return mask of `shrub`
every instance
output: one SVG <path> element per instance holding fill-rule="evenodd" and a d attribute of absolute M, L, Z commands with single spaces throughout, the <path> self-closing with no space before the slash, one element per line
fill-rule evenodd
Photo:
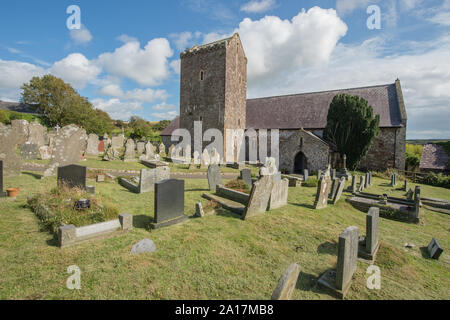
<path fill-rule="evenodd" d="M 422 178 L 420 182 L 428 185 L 446 188 L 450 189 L 450 177 L 448 176 L 444 176 L 441 174 L 432 173 L 428 173 L 425 177 Z"/>
<path fill-rule="evenodd" d="M 317 187 L 318 185 L 318 181 L 317 177 L 313 176 L 311 176 L 306 180 L 308 181 L 303 182 L 303 184 L 302 185 L 306 187 Z"/>
<path fill-rule="evenodd" d="M 248 194 L 250 193 L 250 189 L 249 187 L 243 180 L 239 179 L 229 180 L 225 185 L 225 187 L 238 191 L 243 192 Z"/>

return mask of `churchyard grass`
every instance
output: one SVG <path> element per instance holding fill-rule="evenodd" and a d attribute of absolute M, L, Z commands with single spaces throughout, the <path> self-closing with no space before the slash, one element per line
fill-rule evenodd
<path fill-rule="evenodd" d="M 317 285 L 317 276 L 336 264 L 338 235 L 348 226 L 355 225 L 365 234 L 365 214 L 353 208 L 342 198 L 336 205 L 320 210 L 312 209 L 316 188 L 290 187 L 288 206 L 265 213 L 244 221 L 234 214 L 220 210 L 214 215 L 190 219 L 184 223 L 161 229 L 149 231 L 148 225 L 153 214 L 154 193 L 135 194 L 114 183 L 98 183 L 88 179 L 88 184 L 95 185 L 97 194 L 119 209 L 120 213 L 134 214 L 134 231 L 123 235 L 88 242 L 62 249 L 58 248 L 50 233 L 40 231 L 38 220 L 32 211 L 24 206 L 27 196 L 56 187 L 56 179 L 48 177 L 41 180 L 39 174 L 24 173 L 20 176 L 5 178 L 5 187 L 20 187 L 20 194 L 16 201 L 6 199 L 0 200 L 0 275 L 0 299 L 269 299 L 282 273 L 293 261 L 302 267 L 293 299 L 328 299 L 333 298 Z M 366 264 L 359 262 L 347 299 L 450 299 L 449 231 L 450 215 L 425 210 L 425 226 L 381 219 L 379 224 L 381 245 L 375 264 L 381 268 L 381 290 L 366 289 Z M 194 215 L 196 202 L 208 203 L 200 196 L 209 190 L 207 179 L 190 179 L 185 184 L 185 214 Z M 421 247 L 426 247 L 433 236 L 438 239 L 445 250 L 438 261 L 422 257 Z M 365 191 L 402 196 L 405 192 L 389 187 L 389 180 L 373 177 L 373 185 Z M 148 254 L 130 255 L 131 245 L 145 238 L 153 239 L 158 251 Z M 66 289 L 67 269 L 72 264 L 81 268 L 81 290 Z M 421 185 L 422 196 L 440 198 L 450 200 L 450 192 L 445 189 Z M 414 244 L 412 249 L 403 248 L 406 242 Z"/>

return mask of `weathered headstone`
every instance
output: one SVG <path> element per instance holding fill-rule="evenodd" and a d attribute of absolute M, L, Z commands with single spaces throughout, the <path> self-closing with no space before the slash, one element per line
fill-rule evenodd
<path fill-rule="evenodd" d="M 208 167 L 210 165 L 211 161 L 209 153 L 207 149 L 205 148 L 202 154 L 201 163 L 201 167 Z"/>
<path fill-rule="evenodd" d="M 27 142 L 31 144 L 37 144 L 39 148 L 40 147 L 46 145 L 48 140 L 47 133 L 47 129 L 38 122 L 36 121 L 35 121 L 28 124 L 28 133 Z"/>
<path fill-rule="evenodd" d="M 391 176 L 391 187 L 395 187 L 396 185 L 396 175 L 394 172 Z"/>
<path fill-rule="evenodd" d="M 309 177 L 309 173 L 307 169 L 304 169 L 304 181 L 307 181 Z"/>
<path fill-rule="evenodd" d="M 289 180 L 287 179 L 281 179 L 277 181 L 274 180 L 274 181 L 269 202 L 269 210 L 271 210 L 285 206 L 287 203 L 288 198 Z"/>
<path fill-rule="evenodd" d="M 292 263 L 286 270 L 283 274 L 278 283 L 272 295 L 271 300 L 290 300 L 295 289 L 298 278 L 301 270 L 298 264 Z"/>
<path fill-rule="evenodd" d="M 408 190 L 407 187 L 408 182 L 406 178 L 405 178 L 404 182 L 403 191 L 407 192 L 406 191 Z"/>
<path fill-rule="evenodd" d="M 327 207 L 328 201 L 328 192 L 330 188 L 329 186 L 331 183 L 330 179 L 326 176 L 322 176 L 319 181 L 317 189 L 316 196 L 314 204 L 314 208 L 317 209 L 321 209 Z"/>
<path fill-rule="evenodd" d="M 123 135 L 119 135 L 117 136 L 113 136 L 111 140 L 111 148 L 116 149 L 116 150 L 122 148 L 124 145 L 124 140 L 125 140 Z"/>
<path fill-rule="evenodd" d="M 379 234 L 378 230 L 379 212 L 379 208 L 371 207 L 368 212 L 366 216 L 366 237 L 361 240 L 358 252 L 358 256 L 364 259 L 373 260 L 375 257 L 379 247 Z"/>
<path fill-rule="evenodd" d="M 58 187 L 65 186 L 69 188 L 79 188 L 85 190 L 86 188 L 86 167 L 77 165 L 67 165 L 69 166 L 58 167 L 57 174 L 57 181 Z"/>
<path fill-rule="evenodd" d="M 442 248 L 437 240 L 438 239 L 433 238 L 427 248 L 429 254 L 432 259 L 439 259 L 439 258 L 443 251 L 443 248 Z"/>
<path fill-rule="evenodd" d="M 74 125 L 68 125 L 58 130 L 58 132 L 54 138 L 52 149 L 52 158 L 48 168 L 44 171 L 44 176 L 51 176 L 55 174 L 57 168 L 71 164 L 75 164 L 80 161 L 86 148 L 86 140 L 87 138 L 85 130 Z"/>
<path fill-rule="evenodd" d="M 175 158 L 176 158 L 175 151 L 175 144 L 173 144 L 169 147 L 168 152 L 168 157 L 172 159 Z"/>
<path fill-rule="evenodd" d="M 135 156 L 136 158 L 136 154 L 135 151 L 136 145 L 133 139 L 128 139 L 126 143 L 125 148 L 124 161 L 127 162 L 131 162 L 136 161 Z"/>
<path fill-rule="evenodd" d="M 20 146 L 20 151 L 21 159 L 26 160 L 35 160 L 38 158 L 39 148 L 37 144 L 30 143 L 26 142 Z"/>
<path fill-rule="evenodd" d="M 351 191 L 352 193 L 356 193 L 357 189 L 357 175 L 355 174 L 353 175 L 352 176 Z"/>
<path fill-rule="evenodd" d="M 156 183 L 170 178 L 170 169 L 167 165 L 162 167 L 157 167 L 153 169 L 147 170 L 149 169 L 141 169 L 140 176 L 139 192 L 142 193 L 146 192 L 153 191 Z"/>
<path fill-rule="evenodd" d="M 160 144 L 158 149 L 160 157 L 162 158 L 166 157 L 166 148 L 164 144 L 165 143 L 160 142 L 162 143 Z"/>
<path fill-rule="evenodd" d="M 207 176 L 208 181 L 209 185 L 209 188 L 211 192 L 215 192 L 216 190 L 217 185 L 223 184 L 222 183 L 222 179 L 220 171 L 220 167 L 216 164 L 212 164 L 208 167 Z"/>
<path fill-rule="evenodd" d="M 413 189 L 409 189 L 405 195 L 408 200 L 413 200 L 414 194 L 415 193 L 411 190 Z"/>
<path fill-rule="evenodd" d="M 87 140 L 87 147 L 86 152 L 88 155 L 97 156 L 99 151 L 98 152 L 99 138 L 96 134 L 90 133 Z"/>
<path fill-rule="evenodd" d="M 267 210 L 270 198 L 273 185 L 273 177 L 269 175 L 270 176 L 263 176 L 257 181 L 253 185 L 251 190 L 249 199 L 248 204 L 242 217 L 243 220 L 254 216 L 264 212 Z"/>
<path fill-rule="evenodd" d="M 336 169 L 332 169 L 331 174 L 331 178 L 333 181 L 336 177 Z"/>
<path fill-rule="evenodd" d="M 260 168 L 260 176 L 274 175 L 275 174 L 279 171 L 278 170 L 276 166 L 276 162 L 275 158 L 271 157 L 268 157 L 263 167 Z"/>
<path fill-rule="evenodd" d="M 250 187 L 251 187 L 253 183 L 252 180 L 251 170 L 247 168 L 240 170 L 240 179 L 242 179 L 245 183 L 247 185 Z"/>
<path fill-rule="evenodd" d="M 365 184 L 365 177 L 366 176 L 362 175 L 360 177 L 360 182 L 358 190 L 358 192 L 362 192 L 364 190 Z"/>
<path fill-rule="evenodd" d="M 39 147 L 39 155 L 40 159 L 45 160 L 49 160 L 51 159 L 52 151 L 50 147 L 51 146 L 43 146 Z"/>
<path fill-rule="evenodd" d="M 141 155 L 139 158 L 139 160 L 153 160 L 155 157 L 154 148 L 150 141 L 145 144 L 145 155 Z"/>
<path fill-rule="evenodd" d="M 201 201 L 196 203 L 196 208 L 195 217 L 203 217 L 205 215 L 204 212 Z"/>
<path fill-rule="evenodd" d="M 333 204 L 336 204 L 340 199 L 344 190 L 346 181 L 345 177 L 341 177 L 341 178 L 337 183 L 336 181 L 337 186 L 337 190 L 333 198 Z"/>
<path fill-rule="evenodd" d="M 155 186 L 154 200 L 155 206 L 154 220 L 151 226 L 154 229 L 164 227 L 185 221 L 188 217 L 184 213 L 184 180 L 168 179 L 156 183 Z"/>
<path fill-rule="evenodd" d="M 15 152 L 17 145 L 23 141 L 20 135 L 17 131 L 19 129 L 16 129 L 11 126 L 6 126 L 0 123 L 0 158 L 3 162 L 3 172 L 4 176 L 20 175 L 22 162 L 19 156 Z"/>
<path fill-rule="evenodd" d="M 140 141 L 136 143 L 137 154 L 138 156 L 142 155 L 145 151 L 145 143 L 144 141 Z"/>
<path fill-rule="evenodd" d="M 339 180 L 340 182 L 339 178 L 336 178 L 332 180 L 331 193 L 330 191 L 329 197 L 330 199 L 334 199 L 335 196 L 339 186 Z"/>
<path fill-rule="evenodd" d="M 97 175 L 96 180 L 98 182 L 104 182 L 105 180 L 105 175 L 101 174 L 99 175 Z"/>
<path fill-rule="evenodd" d="M 0 160 L 0 197 L 5 197 L 6 195 L 6 194 L 3 190 L 3 162 L 4 161 Z"/>
<path fill-rule="evenodd" d="M 131 249 L 130 253 L 133 254 L 140 254 L 150 252 L 154 252 L 157 250 L 155 245 L 153 241 L 149 239 L 144 239 L 134 244 Z"/>
<path fill-rule="evenodd" d="M 368 171 L 365 176 L 366 176 L 365 181 L 365 188 L 367 188 L 371 185 L 369 185 L 370 181 L 370 175 Z"/>

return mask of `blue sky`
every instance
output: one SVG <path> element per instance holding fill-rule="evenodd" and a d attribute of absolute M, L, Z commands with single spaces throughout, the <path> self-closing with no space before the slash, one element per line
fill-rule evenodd
<path fill-rule="evenodd" d="M 248 98 L 391 83 L 398 77 L 402 82 L 408 115 L 408 138 L 450 138 L 450 0 L 331 0 L 315 1 L 265 0 L 229 1 L 207 0 L 157 1 L 132 0 L 126 1 L 25 1 L 17 0 L 0 3 L 0 100 L 18 101 L 20 94 L 20 86 L 33 76 L 52 73 L 70 83 L 97 107 L 106 111 L 114 118 L 128 119 L 133 114 L 149 120 L 171 119 L 179 113 L 179 54 L 187 47 L 216 40 L 239 31 L 248 59 Z M 81 30 L 69 30 L 65 23 L 70 16 L 65 10 L 71 5 L 78 5 L 81 11 Z M 381 14 L 381 29 L 369 29 L 366 22 L 370 15 L 366 9 L 371 5 L 377 5 Z"/>

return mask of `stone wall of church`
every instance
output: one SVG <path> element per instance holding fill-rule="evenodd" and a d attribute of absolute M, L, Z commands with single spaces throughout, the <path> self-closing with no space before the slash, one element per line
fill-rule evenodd
<path fill-rule="evenodd" d="M 363 169 L 383 171 L 389 168 L 394 168 L 404 170 L 405 166 L 405 155 L 406 133 L 406 128 L 381 128 L 379 134 L 375 139 L 366 156 L 361 160 L 359 168 Z"/>
<path fill-rule="evenodd" d="M 280 153 L 279 151 L 280 163 L 279 170 L 284 172 L 293 173 L 294 169 L 295 156 L 300 152 L 302 152 L 306 158 L 306 168 L 311 172 L 326 168 L 328 164 L 329 154 L 329 146 L 321 140 L 302 130 L 280 130 Z"/>

